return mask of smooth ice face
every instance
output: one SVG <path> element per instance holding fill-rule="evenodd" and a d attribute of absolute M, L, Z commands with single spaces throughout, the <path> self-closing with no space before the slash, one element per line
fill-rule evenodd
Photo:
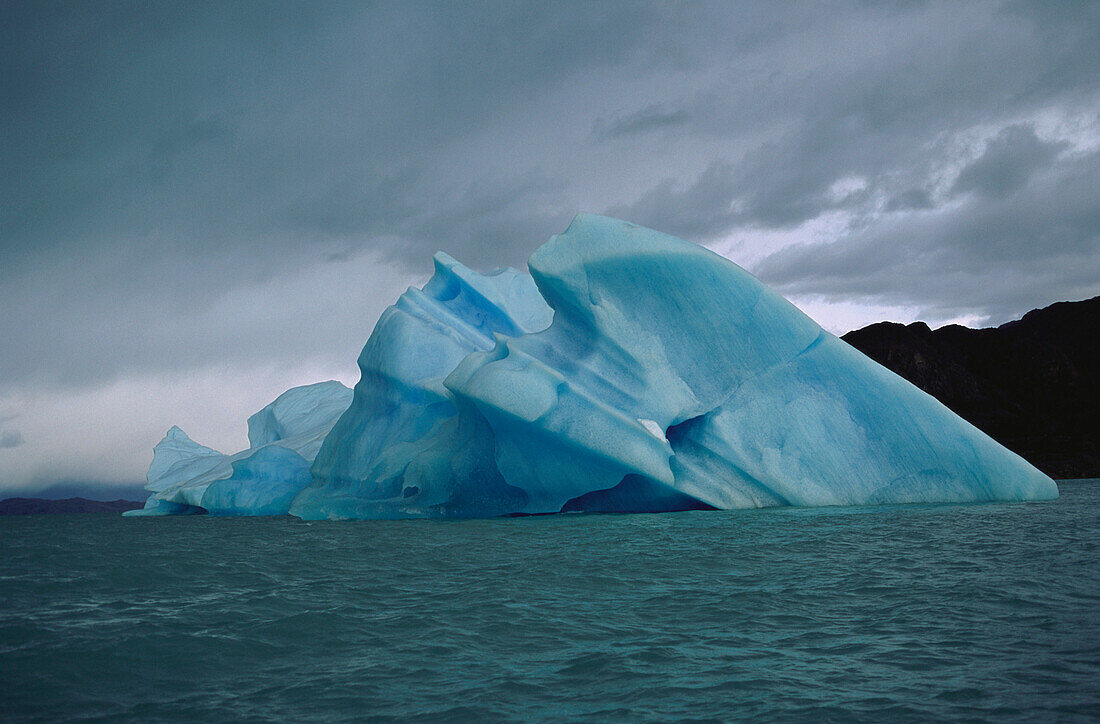
<path fill-rule="evenodd" d="M 477 275 L 443 254 L 436 258 L 436 275 L 423 290 L 411 290 L 383 315 L 359 359 L 362 375 L 353 403 L 329 435 L 312 469 L 313 483 L 296 498 L 290 512 L 305 518 L 343 517 L 474 516 L 583 510 L 624 512 L 793 505 L 1044 499 L 1058 496 L 1055 483 L 924 393 L 841 342 L 738 266 L 696 245 L 614 219 L 583 214 L 530 257 L 531 278 L 514 271 Z"/>
<path fill-rule="evenodd" d="M 194 514 L 207 512 L 220 515 L 277 515 L 287 513 L 293 498 L 310 483 L 310 466 L 323 440 L 339 416 L 350 404 L 352 391 L 338 382 L 330 381 L 291 389 L 248 419 L 250 448 L 233 455 L 226 455 L 193 441 L 175 425 L 154 449 L 154 458 L 149 470 L 146 489 L 152 491 L 144 509 L 123 513 L 134 516 Z"/>
<path fill-rule="evenodd" d="M 293 388 L 283 393 L 274 401 L 248 419 L 248 436 L 250 449 L 256 449 L 275 442 L 293 440 L 299 452 L 312 461 L 324 437 L 318 434 L 323 430 L 327 431 L 349 406 L 352 394 L 348 388 L 335 380 Z"/>

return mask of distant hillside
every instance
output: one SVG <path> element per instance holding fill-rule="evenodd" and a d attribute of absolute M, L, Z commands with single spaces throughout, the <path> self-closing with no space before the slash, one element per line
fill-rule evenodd
<path fill-rule="evenodd" d="M 106 502 L 90 500 L 78 497 L 59 500 L 52 500 L 37 498 L 23 498 L 17 497 L 0 500 L 0 515 L 70 514 L 77 513 L 117 513 L 143 507 L 144 503 L 140 502 L 124 500 L 118 500 Z"/>
<path fill-rule="evenodd" d="M 975 330 L 953 324 L 933 331 L 923 321 L 907 325 L 882 322 L 845 334 L 842 339 L 943 402 L 949 408 L 1054 478 L 1100 478 L 1100 296 L 1085 301 L 1057 303 L 1028 313 L 1021 319 L 993 328 Z"/>

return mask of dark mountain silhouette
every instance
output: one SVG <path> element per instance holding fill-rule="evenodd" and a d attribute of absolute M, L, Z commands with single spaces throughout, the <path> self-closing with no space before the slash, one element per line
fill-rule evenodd
<path fill-rule="evenodd" d="M 77 513 L 116 513 L 143 507 L 144 503 L 140 502 L 124 500 L 117 500 L 108 502 L 91 500 L 78 497 L 58 500 L 16 497 L 0 500 L 0 515 L 70 514 Z"/>
<path fill-rule="evenodd" d="M 842 339 L 943 402 L 948 407 L 1053 478 L 1100 478 L 1100 296 L 1084 301 L 1059 303 L 1026 313 L 1023 318 L 994 328 L 972 329 L 952 324 L 933 331 L 923 321 L 905 325 L 883 321 L 844 335 Z"/>

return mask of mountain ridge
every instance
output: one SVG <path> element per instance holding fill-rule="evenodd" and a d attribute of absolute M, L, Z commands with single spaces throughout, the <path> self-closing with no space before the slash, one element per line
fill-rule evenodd
<path fill-rule="evenodd" d="M 1100 427 L 1096 413 L 1100 400 L 1100 296 L 1080 301 L 1056 303 L 1027 312 L 1024 316 L 996 327 L 975 329 L 952 324 L 933 330 L 924 322 L 905 323 L 880 322 L 846 333 L 841 339 L 930 394 L 971 423 L 1054 478 L 1100 478 Z"/>
<path fill-rule="evenodd" d="M 119 499 L 112 501 L 99 501 L 78 497 L 56 500 L 39 498 L 13 497 L 0 500 L 0 516 L 13 515 L 106 513 L 117 513 L 143 507 L 142 502 Z"/>

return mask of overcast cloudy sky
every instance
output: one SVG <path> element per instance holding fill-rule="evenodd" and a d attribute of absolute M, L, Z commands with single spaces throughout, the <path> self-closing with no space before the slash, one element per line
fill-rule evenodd
<path fill-rule="evenodd" d="M 1100 3 L 997 2 L 775 3 L 200 3 L 0 3 L 0 495 L 93 490 L 108 496 L 143 479 L 153 446 L 173 423 L 200 442 L 231 452 L 246 446 L 245 418 L 290 386 L 326 379 L 357 382 L 356 357 L 381 311 L 407 287 L 427 280 L 431 253 L 442 248 L 474 268 L 517 265 L 580 210 L 606 213 L 683 236 L 742 264 L 837 334 L 880 319 L 996 324 L 1055 301 L 1087 298 L 1100 292 Z"/>

